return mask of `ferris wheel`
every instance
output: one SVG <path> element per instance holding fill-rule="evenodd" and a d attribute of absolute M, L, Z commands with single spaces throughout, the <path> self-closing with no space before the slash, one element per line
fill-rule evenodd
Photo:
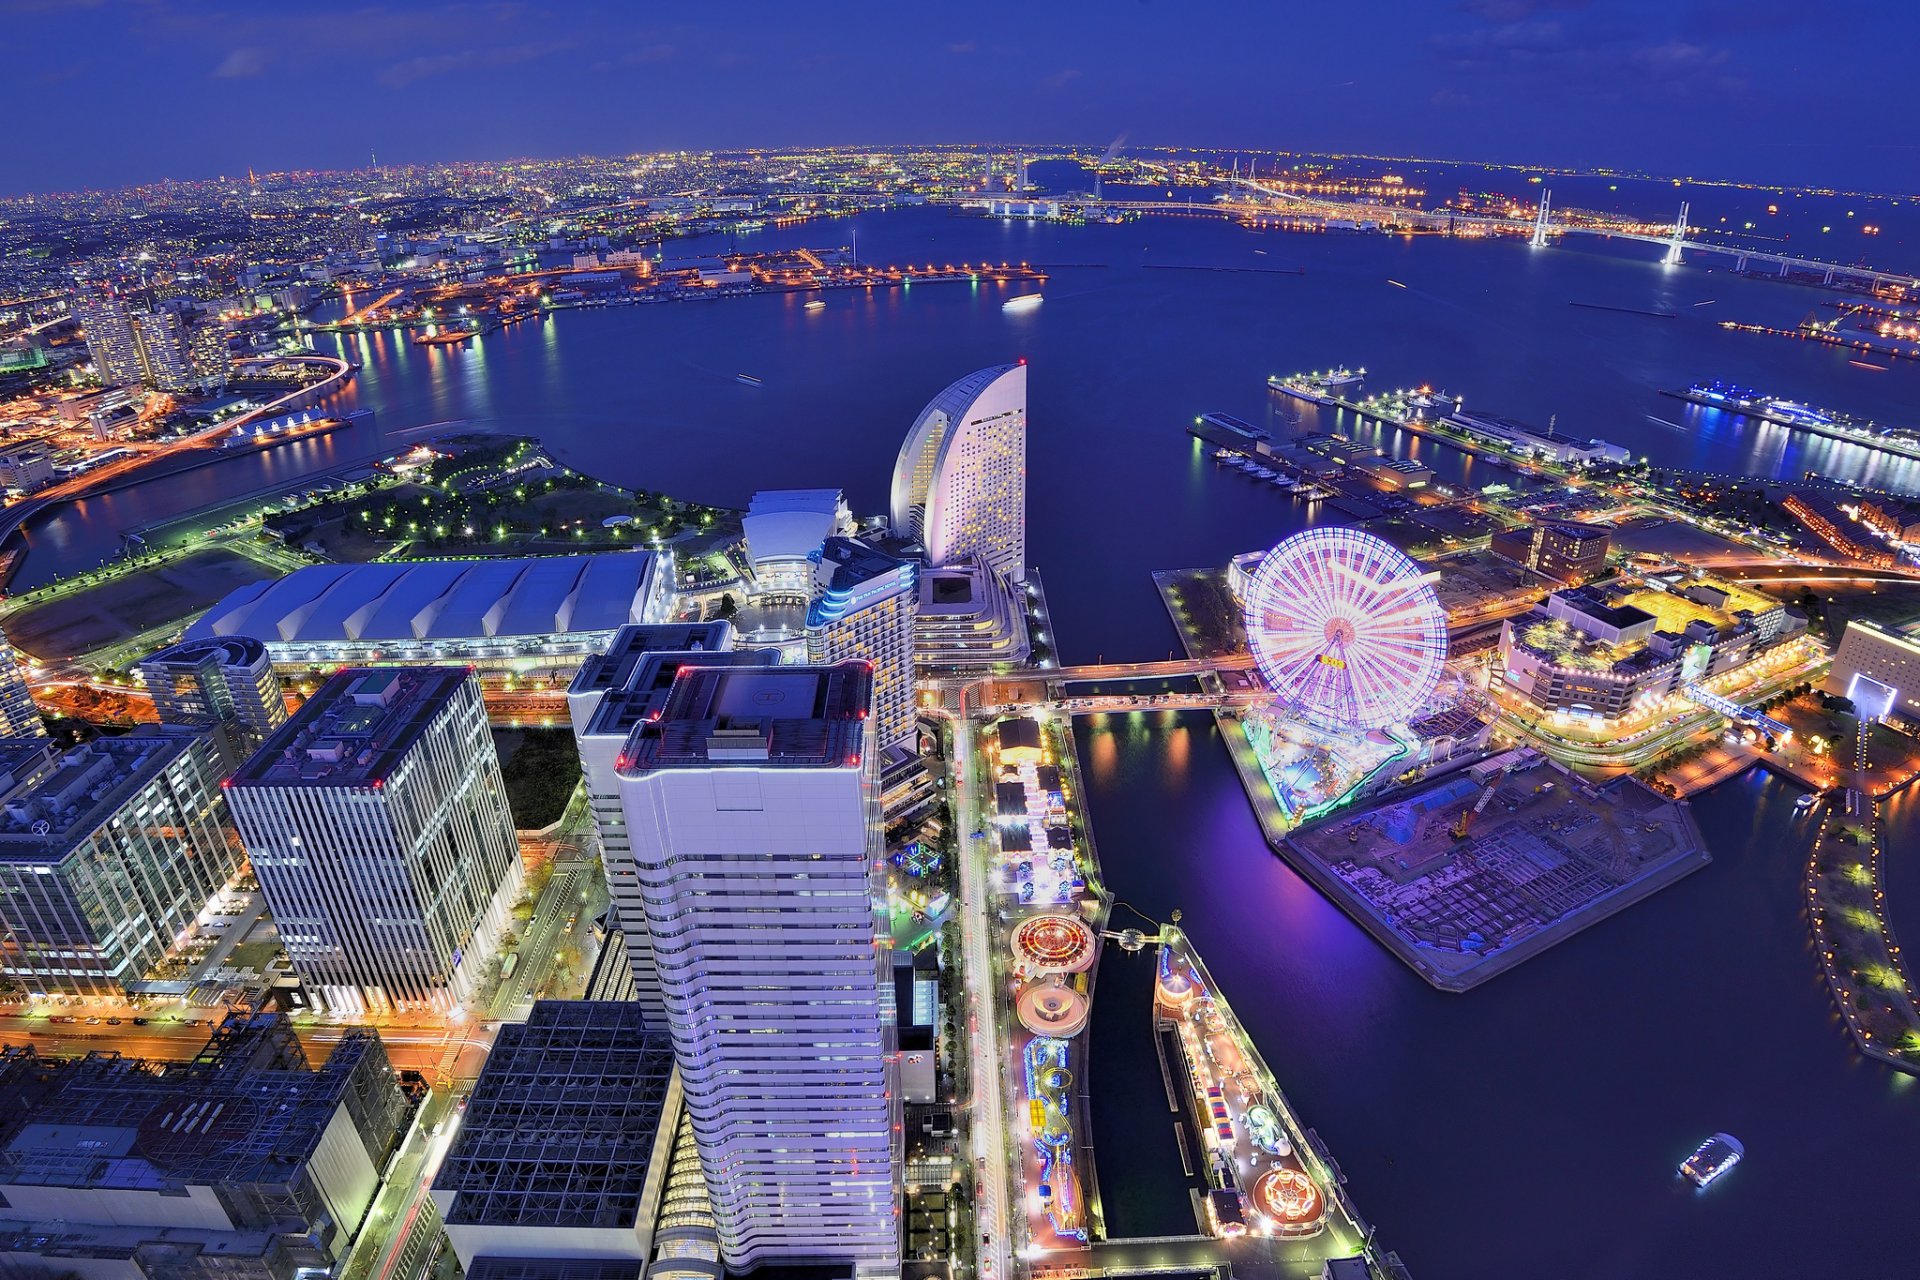
<path fill-rule="evenodd" d="M 1285 704 L 1324 726 L 1370 731 L 1406 721 L 1425 704 L 1438 683 L 1447 653 L 1447 618 L 1426 572 L 1385 540 L 1350 528 L 1316 528 L 1293 536 L 1276 545 L 1250 577 L 1243 604 L 1250 646 L 1259 669 Z"/>

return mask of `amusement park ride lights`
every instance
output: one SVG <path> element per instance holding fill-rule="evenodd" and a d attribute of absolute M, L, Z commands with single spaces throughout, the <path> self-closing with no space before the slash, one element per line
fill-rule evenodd
<path fill-rule="evenodd" d="M 1327 729 L 1364 732 L 1406 723 L 1426 704 L 1440 679 L 1447 654 L 1447 620 L 1428 573 L 1392 545 L 1375 536 L 1348 528 L 1322 527 L 1291 536 L 1274 547 L 1251 575 L 1246 593 L 1245 624 L 1255 662 L 1286 708 Z"/>
<path fill-rule="evenodd" d="M 1012 938 L 1015 964 L 1033 974 L 1079 973 L 1091 968 L 1095 955 L 1096 938 L 1091 927 L 1081 920 L 1066 915 L 1047 914 L 1030 917 L 1015 928 Z"/>

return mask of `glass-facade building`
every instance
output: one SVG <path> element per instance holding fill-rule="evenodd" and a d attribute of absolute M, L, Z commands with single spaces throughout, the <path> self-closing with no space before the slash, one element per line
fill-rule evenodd
<path fill-rule="evenodd" d="M 117 996 L 157 974 L 182 936 L 242 868 L 241 849 L 228 828 L 220 751 L 207 733 L 185 728 L 150 727 L 124 737 L 99 739 L 59 755 L 42 739 L 0 739 L 0 974 L 29 992 Z"/>

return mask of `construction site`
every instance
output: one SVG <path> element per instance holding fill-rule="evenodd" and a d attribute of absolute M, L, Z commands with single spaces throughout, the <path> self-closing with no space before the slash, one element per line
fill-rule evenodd
<path fill-rule="evenodd" d="M 1462 991 L 1699 868 L 1710 860 L 1688 810 L 1626 778 L 1598 787 L 1531 750 L 1521 748 L 1368 809 L 1335 819 L 1288 838 L 1284 853 L 1319 883 L 1332 882 L 1342 906 L 1438 987 Z"/>

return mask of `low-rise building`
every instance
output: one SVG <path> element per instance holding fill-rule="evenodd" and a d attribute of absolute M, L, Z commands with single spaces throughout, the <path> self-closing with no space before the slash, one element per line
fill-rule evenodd
<path fill-rule="evenodd" d="M 1589 586 L 1553 593 L 1543 605 L 1503 624 L 1494 682 L 1541 710 L 1609 721 L 1649 708 L 1687 684 L 1737 669 L 1767 647 L 1797 632 L 1805 624 L 1770 597 L 1701 574 L 1667 583 L 1654 582 L 1607 591 Z"/>
<path fill-rule="evenodd" d="M 262 641 L 282 677 L 329 671 L 341 665 L 414 665 L 448 662 L 468 663 L 483 675 L 545 673 L 570 678 L 587 655 L 604 651 L 620 626 L 667 621 L 674 611 L 674 571 L 670 554 L 636 551 L 572 556 L 311 566 L 233 591 L 186 630 L 188 640 L 250 635 Z"/>
<path fill-rule="evenodd" d="M 586 1001 L 538 1001 L 526 1022 L 504 1024 L 470 1097 L 457 1136 L 433 1180 L 431 1195 L 464 1270 L 481 1260 L 630 1261 L 634 1277 L 650 1257 L 682 1105 L 671 1040 L 663 1027 L 651 1026 L 636 1004 Z"/>
<path fill-rule="evenodd" d="M 1896 712 L 1909 717 L 1920 717 L 1920 638 L 1911 629 L 1895 630 L 1868 621 L 1850 620 L 1835 652 L 1827 688 L 1852 700 L 1862 715 L 1877 718 Z"/>
<path fill-rule="evenodd" d="M 1905 543 L 1920 543 L 1920 504 L 1889 497 L 1862 499 L 1858 511 L 1858 517 L 1861 522 L 1892 540 Z"/>
<path fill-rule="evenodd" d="M 10 1276 L 73 1275 L 93 1280 L 287 1280 L 330 1273 L 342 1262 L 368 1213 L 410 1110 L 376 1031 L 348 1030 L 319 1069 L 311 1069 L 291 1028 L 279 1015 L 230 1016 L 199 1056 L 187 1063 L 154 1063 L 102 1053 L 60 1063 L 39 1059 L 30 1047 L 0 1048 L 0 1247 L 0 1272 Z"/>
<path fill-rule="evenodd" d="M 1490 548 L 1495 554 L 1557 581 L 1577 585 L 1605 575 L 1611 531 L 1603 527 L 1566 522 L 1546 522 L 1522 525 L 1495 533 L 1490 540 Z"/>
<path fill-rule="evenodd" d="M 27 440 L 0 447 L 0 489 L 28 495 L 53 481 L 55 473 L 52 452 L 42 440 Z"/>
<path fill-rule="evenodd" d="M 814 565 L 827 538 L 850 535 L 855 528 L 845 495 L 838 489 L 766 490 L 753 494 L 742 524 L 756 597 L 791 598 L 802 604 L 811 596 Z"/>

